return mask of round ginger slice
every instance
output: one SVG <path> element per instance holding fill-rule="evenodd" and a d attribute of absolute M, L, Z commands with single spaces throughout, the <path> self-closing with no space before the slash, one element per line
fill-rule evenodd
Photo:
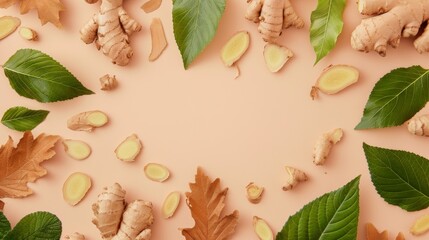
<path fill-rule="evenodd" d="M 236 61 L 238 61 L 247 50 L 249 46 L 250 42 L 250 36 L 248 32 L 246 31 L 241 31 L 237 33 L 230 39 L 229 39 L 222 49 L 221 54 L 221 58 L 225 66 L 229 67 L 233 65 Z"/>
<path fill-rule="evenodd" d="M 264 190 L 264 188 L 259 186 L 252 182 L 246 186 L 247 200 L 248 198 L 249 202 L 256 204 L 260 202 L 261 201 Z"/>
<path fill-rule="evenodd" d="M 273 240 L 274 238 L 274 236 L 272 230 L 265 220 L 256 216 L 254 216 L 253 219 L 253 224 L 254 230 L 256 234 L 260 240 Z"/>
<path fill-rule="evenodd" d="M 145 174 L 150 180 L 158 182 L 163 182 L 167 180 L 169 178 L 170 174 L 169 170 L 164 166 L 160 164 L 154 163 L 148 163 L 144 168 L 144 172 Z"/>
<path fill-rule="evenodd" d="M 264 48 L 264 57 L 266 65 L 270 72 L 275 73 L 282 69 L 283 67 L 286 63 L 293 55 L 292 51 L 285 47 L 275 44 L 271 43 L 267 43 Z"/>
<path fill-rule="evenodd" d="M 91 149 L 89 145 L 86 143 L 82 141 L 78 140 L 65 139 L 62 143 L 63 143 L 64 149 L 67 155 L 76 160 L 83 160 L 89 157 L 91 153 Z"/>
<path fill-rule="evenodd" d="M 171 192 L 166 198 L 162 206 L 162 214 L 165 219 L 171 218 L 174 214 L 180 203 L 181 197 L 181 196 L 180 192 Z"/>
<path fill-rule="evenodd" d="M 126 162 L 130 162 L 135 161 L 135 159 L 139 154 L 141 152 L 142 146 L 141 142 L 137 135 L 136 134 L 132 134 L 132 135 L 128 137 L 116 148 L 115 153 L 118 159 Z"/>
<path fill-rule="evenodd" d="M 95 128 L 101 127 L 108 123 L 108 116 L 103 112 L 98 110 L 94 110 L 94 111 L 83 112 L 76 115 L 70 118 L 67 123 L 68 128 L 72 130 L 79 131 L 85 131 L 90 132 Z"/>
<path fill-rule="evenodd" d="M 312 99 L 317 98 L 319 90 L 326 94 L 335 94 L 341 91 L 351 85 L 357 82 L 359 78 L 359 70 L 352 66 L 346 65 L 330 65 L 323 71 L 317 81 L 315 86 L 313 86 L 311 93 Z"/>
<path fill-rule="evenodd" d="M 8 16 L 2 16 L 4 17 L 0 17 L 0 40 L 5 38 L 11 34 L 16 31 L 16 30 L 21 24 L 21 22 L 19 18 Z"/>
<path fill-rule="evenodd" d="M 63 197 L 66 202 L 72 206 L 74 206 L 78 204 L 85 196 L 88 191 L 91 187 L 92 184 L 89 176 L 85 174 L 80 172 L 77 172 L 70 175 L 65 182 L 63 186 Z"/>

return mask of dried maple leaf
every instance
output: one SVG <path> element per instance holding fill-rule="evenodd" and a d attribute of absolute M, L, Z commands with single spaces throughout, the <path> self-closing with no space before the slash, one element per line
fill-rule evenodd
<path fill-rule="evenodd" d="M 186 192 L 187 203 L 191 211 L 192 216 L 195 222 L 195 226 L 192 228 L 187 228 L 182 230 L 182 235 L 188 240 L 224 240 L 233 234 L 237 225 L 239 212 L 235 210 L 232 214 L 221 217 L 225 206 L 225 199 L 228 188 L 222 190 L 220 187 L 220 181 L 218 177 L 213 183 L 199 167 L 195 179 L 195 183 L 190 183 L 191 192 Z"/>
<path fill-rule="evenodd" d="M 15 149 L 13 146 L 13 141 L 10 136 L 6 144 L 0 147 L 0 198 L 21 198 L 32 194 L 32 190 L 28 188 L 27 183 L 32 182 L 47 174 L 47 170 L 40 166 L 40 163 L 51 158 L 55 155 L 55 151 L 52 149 L 57 141 L 61 138 L 54 136 L 41 134 L 35 140 L 30 132 L 25 132 L 24 135 Z"/>
<path fill-rule="evenodd" d="M 21 14 L 25 14 L 29 12 L 29 11 L 33 9 L 37 9 L 38 15 L 40 20 L 43 25 L 49 22 L 53 23 L 56 27 L 61 27 L 60 18 L 59 13 L 65 10 L 64 5 L 58 0 L 0 0 L 0 8 L 6 8 L 16 3 L 20 3 L 20 10 Z"/>

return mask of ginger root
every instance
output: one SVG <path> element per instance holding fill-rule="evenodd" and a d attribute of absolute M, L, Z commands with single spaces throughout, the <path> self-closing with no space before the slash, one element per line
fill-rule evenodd
<path fill-rule="evenodd" d="M 91 153 L 91 149 L 89 145 L 86 143 L 82 141 L 78 140 L 65 139 L 62 141 L 64 148 L 64 149 L 67 154 L 67 155 L 76 160 L 83 160 L 89 157 Z"/>
<path fill-rule="evenodd" d="M 429 136 L 429 114 L 426 114 L 421 116 L 412 118 L 409 122 L 408 120 L 408 131 L 412 134 L 419 136 Z"/>
<path fill-rule="evenodd" d="M 274 235 L 272 230 L 268 224 L 265 220 L 256 216 L 254 216 L 253 219 L 253 227 L 256 234 L 260 240 L 272 240 L 274 239 Z"/>
<path fill-rule="evenodd" d="M 343 130 L 340 128 L 338 128 L 323 134 L 317 141 L 315 145 L 314 150 L 313 156 L 314 160 L 313 162 L 317 165 L 323 165 L 325 162 L 328 156 L 333 145 L 340 141 L 341 140 L 343 135 Z"/>
<path fill-rule="evenodd" d="M 429 231 L 429 215 L 425 215 L 417 219 L 410 229 L 410 233 L 414 235 L 414 236 L 418 236 L 423 234 Z"/>
<path fill-rule="evenodd" d="M 158 9 L 160 6 L 162 2 L 162 0 L 148 0 L 148 1 L 144 3 L 141 7 L 145 12 L 146 13 L 150 13 Z"/>
<path fill-rule="evenodd" d="M 289 177 L 285 186 L 283 186 L 283 190 L 286 191 L 293 189 L 298 183 L 303 182 L 308 180 L 308 178 L 306 174 L 302 171 L 294 168 L 292 167 L 286 166 L 285 168 L 288 173 Z"/>
<path fill-rule="evenodd" d="M 152 47 L 151 52 L 149 57 L 149 61 L 154 61 L 159 58 L 159 57 L 166 48 L 168 44 L 166 38 L 161 20 L 158 18 L 154 18 L 150 26 L 152 45 Z"/>
<path fill-rule="evenodd" d="M 19 18 L 8 16 L 2 16 L 4 17 L 0 17 L 0 40 L 5 38 L 11 34 L 16 31 L 16 29 L 20 26 L 21 22 Z"/>
<path fill-rule="evenodd" d="M 170 174 L 169 170 L 164 166 L 160 164 L 152 163 L 148 163 L 144 168 L 144 172 L 147 178 L 148 178 L 153 181 L 159 182 L 163 182 L 167 180 L 169 178 Z"/>
<path fill-rule="evenodd" d="M 264 188 L 259 186 L 252 182 L 246 186 L 246 192 L 248 201 L 255 204 L 259 203 L 261 200 L 264 192 Z"/>
<path fill-rule="evenodd" d="M 77 172 L 70 175 L 65 182 L 63 186 L 63 197 L 66 202 L 72 206 L 74 206 L 80 202 L 85 196 L 91 187 L 91 178 L 87 175 L 83 173 Z"/>
<path fill-rule="evenodd" d="M 151 230 L 150 228 L 153 223 L 154 219 L 152 211 L 152 203 L 141 200 L 136 200 L 127 205 L 125 201 L 125 195 L 126 193 L 118 183 L 116 183 L 112 186 L 104 188 L 102 193 L 98 197 L 97 201 L 92 207 L 94 214 L 93 222 L 99 230 L 103 239 L 120 240 L 149 240 L 151 235 Z"/>
<path fill-rule="evenodd" d="M 20 36 L 25 39 L 29 41 L 34 41 L 38 40 L 38 35 L 36 31 L 30 28 L 26 27 L 21 27 L 19 31 Z"/>
<path fill-rule="evenodd" d="M 331 65 L 325 68 L 317 80 L 315 86 L 313 86 L 310 94 L 313 100 L 318 97 L 318 90 L 326 94 L 335 94 L 341 91 L 351 85 L 357 82 L 359 78 L 359 71 L 355 67 L 347 65 Z"/>
<path fill-rule="evenodd" d="M 162 214 L 165 219 L 171 218 L 173 216 L 179 205 L 180 204 L 181 196 L 180 192 L 178 192 L 176 191 L 169 194 L 164 201 L 163 205 L 162 206 Z"/>
<path fill-rule="evenodd" d="M 136 134 L 132 134 L 131 136 L 127 137 L 124 141 L 119 144 L 115 151 L 116 157 L 120 160 L 124 161 L 125 162 L 130 162 L 135 161 L 136 157 L 140 154 L 142 147 L 141 141 L 140 140 Z"/>
<path fill-rule="evenodd" d="M 399 46 L 401 36 L 406 38 L 417 35 L 422 24 L 429 19 L 429 1 L 425 0 L 408 0 L 404 1 L 398 0 L 358 0 L 358 9 L 361 14 L 368 15 L 379 15 L 368 18 L 362 20 L 361 24 L 356 27 L 352 34 L 351 40 L 351 44 L 354 49 L 361 51 L 368 52 L 373 50 L 377 52 L 382 56 L 386 55 L 388 45 L 395 48 Z M 422 34 L 414 41 L 414 45 L 418 52 L 421 53 L 429 51 L 429 26 L 427 26 Z"/>
<path fill-rule="evenodd" d="M 270 72 L 274 73 L 277 72 L 283 68 L 283 67 L 290 58 L 293 57 L 293 52 L 287 48 L 276 44 L 271 43 L 267 43 L 264 48 L 264 53 L 263 53 L 266 65 Z"/>
<path fill-rule="evenodd" d="M 268 42 L 274 42 L 281 34 L 283 29 L 288 28 L 292 26 L 298 28 L 302 28 L 304 25 L 304 21 L 297 15 L 292 6 L 289 0 L 248 0 L 249 4 L 245 17 L 247 19 L 256 23 L 259 23 L 258 30 L 262 35 L 263 39 Z"/>
<path fill-rule="evenodd" d="M 95 42 L 97 49 L 101 49 L 103 53 L 111 59 L 113 63 L 122 66 L 127 65 L 133 55 L 133 51 L 129 43 L 129 36 L 133 33 L 141 30 L 141 25 L 128 16 L 127 12 L 122 8 L 123 0 L 101 0 L 101 4 L 99 12 L 93 16 L 89 22 L 80 30 L 82 40 L 87 44 Z M 85 0 L 89 3 L 94 3 L 98 0 Z"/>
<path fill-rule="evenodd" d="M 68 240 L 85 240 L 85 236 L 82 234 L 75 232 L 75 233 L 65 236 L 65 239 Z"/>
<path fill-rule="evenodd" d="M 116 88 L 117 86 L 117 80 L 115 75 L 111 76 L 108 74 L 107 74 L 103 76 L 99 79 L 101 86 L 101 90 L 106 91 L 112 90 Z"/>
<path fill-rule="evenodd" d="M 90 132 L 95 128 L 101 127 L 108 123 L 108 118 L 107 116 L 104 112 L 96 110 L 95 111 L 91 111 L 80 113 L 70 118 L 67 123 L 68 128 L 72 130 L 79 131 L 85 131 Z"/>

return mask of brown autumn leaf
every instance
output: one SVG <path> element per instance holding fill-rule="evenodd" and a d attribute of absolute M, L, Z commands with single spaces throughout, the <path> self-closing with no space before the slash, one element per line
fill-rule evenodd
<path fill-rule="evenodd" d="M 239 212 L 235 210 L 232 214 L 225 216 L 222 215 L 225 205 L 225 199 L 228 188 L 222 190 L 220 187 L 220 182 L 219 177 L 212 182 L 204 173 L 202 169 L 198 168 L 195 178 L 195 183 L 190 183 L 191 192 L 186 193 L 188 207 L 190 208 L 192 216 L 195 222 L 195 226 L 192 228 L 187 228 L 182 230 L 182 235 L 188 240 L 224 240 L 234 233 L 238 220 Z"/>
<path fill-rule="evenodd" d="M 12 5 L 16 3 L 20 3 L 20 10 L 21 14 L 27 14 L 30 10 L 35 9 L 37 10 L 39 18 L 42 24 L 43 25 L 50 21 L 53 24 L 57 27 L 61 27 L 61 25 L 59 13 L 65 10 L 64 5 L 58 0 L 0 0 L 0 8 L 7 8 Z"/>
<path fill-rule="evenodd" d="M 388 233 L 386 230 L 380 233 L 378 231 L 372 223 L 368 223 L 367 225 L 366 223 L 366 232 L 367 234 L 366 239 L 369 240 L 388 240 Z M 405 238 L 402 232 L 400 232 L 395 239 L 398 240 L 405 240 Z"/>
<path fill-rule="evenodd" d="M 40 163 L 51 158 L 55 155 L 55 151 L 52 149 L 60 137 L 56 136 L 40 134 L 35 140 L 31 132 L 25 132 L 24 135 L 15 149 L 13 145 L 13 141 L 10 136 L 6 144 L 0 147 L 0 198 L 21 198 L 33 194 L 32 190 L 28 188 L 27 183 L 30 182 L 34 182 L 39 178 L 47 174 L 47 170 L 40 166 Z"/>

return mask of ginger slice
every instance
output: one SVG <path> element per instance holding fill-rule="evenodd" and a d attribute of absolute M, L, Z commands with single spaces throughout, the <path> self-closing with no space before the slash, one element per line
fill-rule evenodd
<path fill-rule="evenodd" d="M 243 56 L 243 55 L 247 50 L 249 46 L 250 42 L 250 36 L 248 32 L 246 31 L 240 31 L 233 35 L 223 47 L 221 51 L 221 58 L 225 66 L 230 67 Z"/>
<path fill-rule="evenodd" d="M 317 165 L 323 165 L 325 162 L 329 154 L 331 149 L 335 144 L 341 140 L 343 135 L 343 130 L 340 128 L 338 128 L 323 134 L 317 141 L 314 148 L 313 158 L 314 158 L 313 162 Z"/>
<path fill-rule="evenodd" d="M 119 144 L 115 151 L 115 153 L 118 159 L 126 162 L 130 162 L 135 161 L 135 159 L 139 154 L 141 152 L 142 146 L 141 142 L 137 135 L 135 134 L 130 135 L 132 136 L 127 137 L 124 141 Z"/>
<path fill-rule="evenodd" d="M 273 240 L 274 238 L 273 231 L 265 220 L 256 216 L 254 216 L 253 219 L 253 227 L 256 234 L 260 240 Z"/>
<path fill-rule="evenodd" d="M 16 29 L 20 26 L 21 22 L 19 18 L 8 16 L 2 16 L 4 17 L 0 17 L 0 40 L 5 38 L 11 34 L 16 31 Z"/>
<path fill-rule="evenodd" d="M 407 125 L 408 131 L 412 134 L 419 136 L 429 136 L 429 114 L 425 114 L 417 117 L 415 117 L 410 120 L 409 121 Z"/>
<path fill-rule="evenodd" d="M 38 36 L 37 32 L 30 28 L 26 27 L 21 27 L 19 31 L 20 36 L 27 40 L 31 41 L 35 41 L 38 40 Z"/>
<path fill-rule="evenodd" d="M 264 192 L 264 188 L 259 186 L 252 182 L 246 186 L 246 188 L 247 198 L 249 202 L 256 204 L 260 202 L 262 198 Z"/>
<path fill-rule="evenodd" d="M 75 232 L 75 233 L 65 236 L 65 239 L 68 240 L 85 240 L 85 236 L 82 234 Z"/>
<path fill-rule="evenodd" d="M 410 233 L 414 235 L 414 236 L 418 236 L 423 234 L 429 231 L 429 215 L 425 215 L 417 219 L 414 223 L 410 229 Z"/>
<path fill-rule="evenodd" d="M 269 71 L 274 73 L 277 72 L 283 68 L 283 67 L 290 58 L 293 57 L 293 52 L 287 48 L 276 44 L 271 43 L 267 43 L 264 48 L 264 53 L 263 53 L 266 65 L 269 70 Z"/>
<path fill-rule="evenodd" d="M 162 206 L 162 214 L 165 219 L 171 218 L 173 216 L 179 205 L 180 204 L 181 196 L 180 192 L 178 192 L 176 191 L 169 194 L 164 201 L 163 205 Z"/>
<path fill-rule="evenodd" d="M 141 7 L 145 12 L 146 13 L 150 13 L 158 9 L 160 6 L 162 2 L 162 0 L 148 0 L 148 1 L 144 3 Z"/>
<path fill-rule="evenodd" d="M 144 168 L 144 172 L 145 174 L 150 180 L 158 182 L 163 182 L 167 180 L 169 178 L 170 174 L 169 170 L 164 166 L 160 164 L 154 163 L 148 163 Z"/>
<path fill-rule="evenodd" d="M 111 76 L 108 74 L 107 74 L 103 76 L 99 79 L 101 86 L 101 90 L 106 91 L 112 90 L 117 87 L 117 80 L 115 75 Z"/>
<path fill-rule="evenodd" d="M 82 141 L 78 140 L 64 139 L 62 143 L 63 143 L 64 149 L 67 154 L 67 155 L 76 160 L 83 160 L 89 157 L 91 153 L 91 147 L 86 143 Z"/>
<path fill-rule="evenodd" d="M 87 175 L 83 173 L 79 172 L 77 172 L 70 175 L 65 182 L 63 186 L 63 197 L 66 202 L 71 205 L 74 206 L 80 202 L 85 196 L 88 191 L 91 187 L 91 178 Z"/>
<path fill-rule="evenodd" d="M 80 113 L 74 116 L 68 120 L 67 125 L 69 129 L 77 131 L 85 131 L 90 132 L 95 128 L 101 127 L 108 123 L 108 117 L 104 112 L 97 110 L 93 111 L 91 111 Z"/>
<path fill-rule="evenodd" d="M 154 61 L 159 58 L 159 57 L 166 48 L 168 44 L 166 38 L 162 23 L 160 19 L 155 17 L 152 21 L 150 28 L 151 34 L 152 45 L 152 49 L 149 57 L 149 61 Z"/>
<path fill-rule="evenodd" d="M 357 82 L 359 78 L 359 70 L 352 66 L 346 65 L 331 65 L 325 68 L 317 80 L 316 84 L 312 88 L 310 95 L 314 99 L 318 97 L 318 90 L 326 94 L 335 94 L 341 91 L 351 85 Z"/>
<path fill-rule="evenodd" d="M 292 167 L 286 166 L 285 168 L 288 173 L 289 177 L 287 181 L 286 185 L 284 185 L 282 189 L 285 191 L 287 191 L 293 189 L 298 183 L 303 182 L 308 180 L 308 178 L 306 174 L 302 171 L 294 168 Z"/>
<path fill-rule="evenodd" d="M 380 233 L 378 231 L 372 223 L 368 223 L 367 225 L 366 223 L 366 240 L 388 240 L 388 232 L 386 231 L 384 231 Z"/>

